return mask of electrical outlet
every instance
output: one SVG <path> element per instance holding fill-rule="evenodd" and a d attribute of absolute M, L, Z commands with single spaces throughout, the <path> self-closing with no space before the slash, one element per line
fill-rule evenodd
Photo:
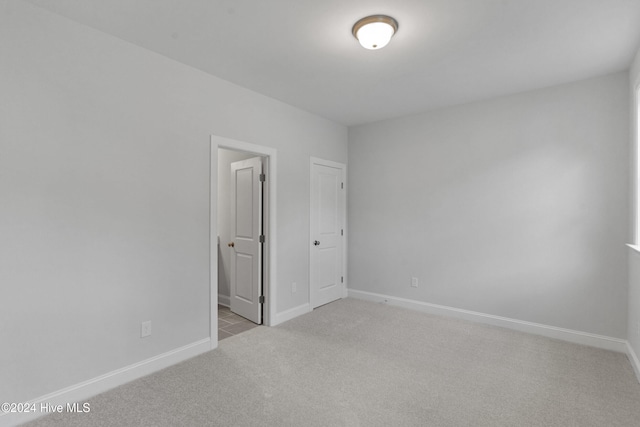
<path fill-rule="evenodd" d="M 416 288 L 418 287 L 418 278 L 416 277 L 412 277 L 411 282 L 411 287 Z"/>
<path fill-rule="evenodd" d="M 292 291 L 290 292 L 295 293 L 297 292 L 297 284 L 298 283 L 294 282 L 292 284 Z"/>
<path fill-rule="evenodd" d="M 143 338 L 151 335 L 151 321 L 146 321 L 141 323 L 141 338 Z"/>

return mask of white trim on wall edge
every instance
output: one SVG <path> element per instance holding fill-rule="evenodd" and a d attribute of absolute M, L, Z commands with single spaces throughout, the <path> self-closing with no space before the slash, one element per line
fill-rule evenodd
<path fill-rule="evenodd" d="M 613 351 L 621 353 L 627 353 L 628 344 L 626 340 L 578 331 L 497 316 L 461 309 L 379 294 L 350 289 L 348 289 L 349 297 L 374 302 L 388 304 L 432 314 L 453 317 L 480 323 L 487 324 L 561 340 L 574 343 Z"/>
<path fill-rule="evenodd" d="M 627 350 L 626 352 L 630 362 L 635 372 L 637 378 L 640 383 L 640 360 L 634 350 L 630 343 L 627 340 L 626 347 L 627 345 Z"/>
<path fill-rule="evenodd" d="M 276 314 L 275 318 L 275 322 L 272 322 L 271 326 L 277 325 L 312 311 L 309 302 L 301 305 Z"/>
<path fill-rule="evenodd" d="M 41 404 L 48 403 L 55 406 L 62 405 L 66 407 L 67 403 L 81 402 L 101 393 L 147 375 L 211 350 L 210 337 L 201 340 L 119 369 L 94 378 L 28 401 L 28 403 L 35 404 L 37 410 Z M 21 413 L 0 413 L 0 426 L 12 426 L 23 423 L 48 414 L 37 412 Z"/>

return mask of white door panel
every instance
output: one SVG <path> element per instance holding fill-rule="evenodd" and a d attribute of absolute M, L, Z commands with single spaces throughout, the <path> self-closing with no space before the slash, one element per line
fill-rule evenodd
<path fill-rule="evenodd" d="M 262 306 L 260 299 L 262 292 L 262 246 L 260 242 L 260 237 L 262 230 L 262 189 L 260 178 L 262 171 L 262 158 L 256 157 L 231 164 L 231 241 L 229 247 L 231 252 L 230 273 L 230 307 L 232 311 L 258 324 L 262 323 Z"/>
<path fill-rule="evenodd" d="M 343 185 L 344 179 L 344 166 L 332 163 L 319 161 L 311 161 L 311 216 L 310 295 L 312 309 L 343 297 L 344 293 L 343 273 L 344 257 L 344 235 L 345 201 Z"/>
<path fill-rule="evenodd" d="M 340 260 L 337 256 L 337 248 L 324 248 L 318 250 L 318 265 L 325 267 L 317 271 L 318 282 L 321 291 L 325 291 L 328 287 L 338 286 L 337 278 L 340 277 L 336 267 Z"/>
<path fill-rule="evenodd" d="M 253 181 L 255 173 L 252 167 L 245 167 L 239 166 L 235 173 L 236 183 L 235 182 L 236 196 L 235 202 L 236 210 L 236 237 L 253 239 L 255 222 L 254 219 L 254 206 L 255 198 Z"/>
<path fill-rule="evenodd" d="M 236 285 L 235 298 L 251 303 L 255 299 L 253 285 L 254 282 L 253 277 L 253 263 L 254 261 L 252 255 L 240 254 L 235 255 L 236 263 L 235 269 L 236 279 Z"/>
<path fill-rule="evenodd" d="M 319 204 L 318 209 L 318 218 L 319 216 L 318 231 L 320 236 L 335 236 L 335 233 L 339 230 L 337 225 L 338 207 L 338 190 L 340 182 L 334 170 L 330 168 L 330 173 L 323 171 L 318 171 L 318 200 Z"/>

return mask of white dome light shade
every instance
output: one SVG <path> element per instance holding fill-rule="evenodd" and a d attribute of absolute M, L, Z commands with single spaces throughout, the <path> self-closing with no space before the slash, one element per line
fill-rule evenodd
<path fill-rule="evenodd" d="M 361 19 L 353 26 L 352 33 L 363 47 L 370 50 L 374 50 L 379 49 L 387 45 L 399 27 L 396 20 L 390 17 L 382 15 L 375 15 Z"/>
<path fill-rule="evenodd" d="M 358 31 L 356 35 L 360 43 L 364 48 L 373 50 L 375 49 L 379 49 L 387 45 L 390 41 L 394 33 L 394 29 L 388 24 L 380 22 L 375 22 L 363 26 Z"/>

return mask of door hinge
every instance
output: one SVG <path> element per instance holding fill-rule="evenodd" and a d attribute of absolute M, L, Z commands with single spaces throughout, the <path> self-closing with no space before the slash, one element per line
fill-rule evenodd
<path fill-rule="evenodd" d="M 260 243 L 265 243 L 265 237 L 264 235 L 260 235 L 259 240 Z"/>
<path fill-rule="evenodd" d="M 264 304 L 265 302 L 265 298 L 264 296 L 260 296 L 259 298 L 259 302 L 260 304 Z"/>
<path fill-rule="evenodd" d="M 342 275 L 341 279 L 341 283 L 344 283 L 344 278 Z"/>
<path fill-rule="evenodd" d="M 341 230 L 341 236 L 345 235 L 344 234 L 344 230 L 342 228 Z"/>
<path fill-rule="evenodd" d="M 261 173 L 259 177 L 259 179 L 261 182 L 265 182 L 266 180 L 266 175 L 263 173 Z"/>
<path fill-rule="evenodd" d="M 344 182 L 341 182 L 341 189 L 344 189 Z"/>

